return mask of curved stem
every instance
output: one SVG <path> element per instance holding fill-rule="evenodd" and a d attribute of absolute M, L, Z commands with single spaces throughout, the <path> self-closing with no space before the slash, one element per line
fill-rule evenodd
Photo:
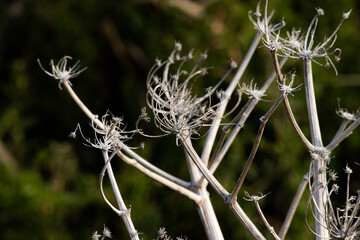
<path fill-rule="evenodd" d="M 202 153 L 201 158 L 207 166 L 209 160 L 212 148 L 214 144 L 217 133 L 226 108 L 231 96 L 250 61 L 261 39 L 262 35 L 259 31 L 253 41 L 237 72 L 231 81 L 225 92 L 222 94 L 222 98 L 220 104 L 217 109 L 216 113 L 217 117 L 214 120 L 212 124 L 206 139 Z"/>
<path fill-rule="evenodd" d="M 308 112 L 309 122 L 311 134 L 312 144 L 316 147 L 322 148 L 323 146 L 321 134 L 320 127 L 316 105 L 315 94 L 312 71 L 311 59 L 304 59 L 304 76 L 306 99 Z M 319 220 L 315 222 L 315 230 L 318 236 L 317 235 L 317 240 L 328 239 L 330 235 L 329 230 L 325 228 L 326 224 L 325 220 L 323 216 L 325 216 L 325 211 L 327 188 L 322 188 L 315 192 L 314 199 L 315 202 L 318 207 L 315 210 L 315 218 Z M 314 160 L 313 176 L 316 180 L 313 186 L 317 186 L 327 182 L 326 179 L 326 164 L 324 160 L 320 159 L 311 159 Z"/>
<path fill-rule="evenodd" d="M 108 174 L 111 185 L 120 211 L 120 215 L 123 221 L 130 236 L 131 240 L 140 240 L 138 236 L 138 232 L 135 228 L 130 216 L 130 209 L 127 208 L 122 198 L 121 194 L 111 167 L 110 162 L 111 158 L 109 158 L 108 153 L 107 151 L 103 150 L 102 151 L 103 156 L 105 163 L 105 167 Z M 119 213 L 119 210 L 115 212 Z M 102 183 L 102 181 L 99 182 Z"/>

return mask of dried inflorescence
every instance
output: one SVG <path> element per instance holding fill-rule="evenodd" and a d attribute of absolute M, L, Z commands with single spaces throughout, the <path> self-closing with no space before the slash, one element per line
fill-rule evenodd
<path fill-rule="evenodd" d="M 55 65 L 54 61 L 52 59 L 50 62 L 51 69 L 52 71 L 50 72 L 44 69 L 39 59 L 38 58 L 38 62 L 42 70 L 47 74 L 57 80 L 59 80 L 59 88 L 62 89 L 60 85 L 64 82 L 67 82 L 71 87 L 72 85 L 69 79 L 75 78 L 86 69 L 86 67 L 81 69 L 80 68 L 80 64 L 79 66 L 80 61 L 78 61 L 71 67 L 67 67 L 67 61 L 72 58 L 69 56 L 65 56 L 59 60 L 58 64 Z"/>
<path fill-rule="evenodd" d="M 107 228 L 104 224 L 104 228 L 101 235 L 100 233 L 99 235 L 98 231 L 95 231 L 92 236 L 91 239 L 94 240 L 100 240 L 100 239 L 102 240 L 106 238 L 106 237 L 108 238 L 112 238 L 111 232 L 110 232 L 109 228 Z"/>
<path fill-rule="evenodd" d="M 191 87 L 191 82 L 198 77 L 206 75 L 208 68 L 204 67 L 200 67 L 201 63 L 208 57 L 206 53 L 201 54 L 200 59 L 189 72 L 183 69 L 184 64 L 193 58 L 193 53 L 191 50 L 187 55 L 181 56 L 180 53 L 182 47 L 180 43 L 175 43 L 175 47 L 166 61 L 162 61 L 157 58 L 154 65 L 151 69 L 147 78 L 147 102 L 148 106 L 153 112 L 155 124 L 165 135 L 174 134 L 178 136 L 189 137 L 199 134 L 198 130 L 202 127 L 208 125 L 208 123 L 216 117 L 215 108 L 218 104 L 212 104 L 212 97 L 220 85 L 225 79 L 232 69 L 236 68 L 237 64 L 233 61 L 230 62 L 230 69 L 225 75 L 217 84 L 216 86 L 207 88 L 205 94 L 200 97 L 193 95 Z M 142 119 L 149 120 L 145 111 L 143 109 L 142 114 Z M 162 77 L 156 74 L 161 74 L 162 70 Z"/>
<path fill-rule="evenodd" d="M 336 181 L 338 175 L 332 170 L 328 170 L 329 179 L 327 184 L 319 183 L 319 186 L 315 188 L 311 193 L 308 201 L 307 208 L 310 208 L 316 222 L 317 220 L 319 223 L 322 218 L 327 226 L 324 226 L 329 232 L 333 240 L 334 239 L 342 239 L 349 240 L 358 239 L 360 236 L 360 216 L 359 212 L 360 202 L 360 191 L 358 191 L 356 196 L 349 194 L 350 188 L 350 176 L 353 171 L 347 164 L 344 170 L 347 176 L 346 189 L 346 197 L 344 206 L 335 209 L 332 204 L 331 197 L 334 193 L 338 193 L 339 187 L 335 182 L 326 194 L 326 199 L 324 203 L 325 209 L 326 209 L 322 215 L 318 217 L 315 216 L 313 208 L 318 208 L 319 206 L 313 200 L 314 204 L 311 204 L 311 200 L 314 196 L 316 192 L 325 187 L 329 186 L 330 181 Z M 308 222 L 306 222 L 309 229 L 316 235 L 317 235 L 309 226 Z"/>
<path fill-rule="evenodd" d="M 161 228 L 157 231 L 158 233 L 158 235 L 156 239 L 157 240 L 163 239 L 164 240 L 172 240 L 174 239 L 170 236 L 168 234 L 165 228 L 163 227 Z M 176 240 L 187 240 L 187 237 L 185 236 L 180 236 L 176 237 Z"/>
<path fill-rule="evenodd" d="M 338 31 L 344 20 L 348 18 L 351 12 L 343 13 L 341 21 L 333 32 L 329 37 L 325 37 L 323 41 L 315 44 L 315 35 L 319 17 L 325 14 L 323 9 L 319 8 L 316 8 L 316 13 L 311 22 L 306 32 L 302 34 L 300 29 L 293 28 L 291 32 L 287 32 L 287 37 L 282 37 L 280 34 L 280 29 L 286 25 L 283 19 L 279 23 L 272 25 L 268 23 L 267 14 L 267 2 L 266 0 L 265 11 L 265 15 L 262 20 L 259 5 L 257 7 L 257 11 L 249 13 L 249 18 L 256 28 L 259 31 L 264 34 L 263 41 L 264 45 L 271 51 L 280 51 L 279 54 L 295 59 L 308 59 L 322 66 L 328 67 L 332 66 L 337 74 L 337 71 L 333 62 L 330 57 L 333 54 L 335 61 L 340 61 L 341 49 L 337 48 L 332 50 L 334 44 L 336 40 L 336 34 Z M 325 58 L 325 64 L 320 63 L 313 58 Z M 256 20 L 252 19 L 255 15 Z"/>
<path fill-rule="evenodd" d="M 79 131 L 87 143 L 88 146 L 96 148 L 101 150 L 108 151 L 115 151 L 120 149 L 122 144 L 128 140 L 132 138 L 136 131 L 126 131 L 123 123 L 123 119 L 118 117 L 113 116 L 111 113 L 107 112 L 106 114 L 102 116 L 101 120 L 102 126 L 105 128 L 101 128 L 95 124 L 95 120 L 99 118 L 97 117 L 91 121 L 91 127 L 93 128 L 95 137 L 94 136 L 94 142 L 87 138 L 85 138 L 81 130 L 80 125 L 78 125 L 74 132 L 70 133 L 71 138 L 76 136 L 76 131 Z"/>
<path fill-rule="evenodd" d="M 346 108 L 341 108 L 339 103 L 339 106 L 337 110 L 336 111 L 337 115 L 344 119 L 345 120 L 350 121 L 354 121 L 358 118 L 360 117 L 360 109 L 358 109 L 354 112 L 350 113 Z"/>

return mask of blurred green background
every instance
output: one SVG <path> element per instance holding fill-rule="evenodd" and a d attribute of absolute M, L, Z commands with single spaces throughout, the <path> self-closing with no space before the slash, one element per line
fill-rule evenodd
<path fill-rule="evenodd" d="M 145 106 L 146 76 L 156 57 L 166 59 L 176 41 L 183 43 L 184 53 L 193 48 L 195 57 L 207 49 L 209 57 L 206 65 L 213 67 L 205 78 L 197 81 L 195 91 L 202 92 L 204 88 L 215 84 L 228 68 L 229 58 L 240 63 L 256 33 L 246 14 L 256 8 L 257 1 L 225 1 L 139 0 L 127 1 L 103 0 L 71 0 L 55 1 L 33 0 L 0 1 L 0 239 L 89 239 L 94 231 L 101 231 L 104 224 L 109 227 L 116 239 L 129 239 L 122 222 L 103 201 L 100 195 L 98 178 L 103 162 L 100 152 L 83 145 L 83 139 L 72 140 L 66 136 L 80 123 L 86 136 L 91 136 L 88 120 L 72 101 L 66 92 L 58 90 L 58 83 L 43 73 L 37 63 L 38 57 L 46 68 L 51 58 L 57 61 L 66 54 L 87 67 L 86 71 L 72 81 L 76 92 L 94 113 L 101 115 L 110 110 L 115 116 L 123 116 L 129 130 L 133 129 L 141 108 Z M 360 105 L 360 13 L 360 2 L 356 0 L 305 1 L 275 0 L 270 2 L 271 9 L 277 9 L 274 19 L 279 20 L 284 16 L 289 32 L 292 27 L 306 29 L 319 5 L 325 10 L 325 16 L 320 18 L 317 34 L 318 41 L 330 35 L 339 23 L 342 13 L 352 8 L 351 16 L 340 29 L 335 47 L 343 49 L 342 60 L 336 64 L 340 76 L 335 76 L 333 69 L 327 69 L 314 65 L 315 84 L 321 125 L 325 143 L 329 142 L 342 121 L 335 113 L 340 97 L 342 106 L 354 112 Z M 309 155 L 302 146 L 293 131 L 281 106 L 268 123 L 258 154 L 243 188 L 253 194 L 272 192 L 261 203 L 268 220 L 278 232 L 299 182 L 308 169 Z M 206 239 L 195 208 L 191 201 L 153 181 L 117 159 L 113 164 L 117 179 L 126 204 L 132 206 L 132 218 L 143 239 L 154 239 L 158 228 L 165 227 L 172 236 L 186 235 L 190 239 Z M 272 103 L 261 102 L 251 116 L 223 163 L 215 174 L 228 190 L 233 187 L 255 139 L 260 118 Z M 174 136 L 149 141 L 138 137 L 128 144 L 135 146 L 144 140 L 146 149 L 136 151 L 154 164 L 184 179 L 189 179 L 181 147 L 176 147 Z M 355 173 L 352 177 L 352 193 L 360 188 L 359 167 L 355 162 L 360 162 L 360 136 L 358 128 L 333 154 L 330 167 L 338 170 L 340 188 L 345 189 L 343 170 L 347 162 Z M 216 211 L 226 239 L 249 239 L 249 235 L 216 194 L 210 190 Z M 265 48 L 259 48 L 242 81 L 249 83 L 252 79 L 260 85 L 272 71 L 271 58 Z M 288 239 L 308 239 L 313 236 L 304 225 L 304 209 L 307 196 L 307 191 L 288 234 Z M 306 109 L 303 88 L 290 100 L 302 129 L 308 134 Z M 269 235 L 257 215 L 253 204 L 242 200 L 243 192 L 238 201 L 264 234 Z M 286 69 L 297 68 L 296 86 L 302 82 L 301 62 L 289 61 Z M 346 198 L 341 189 L 335 202 L 341 206 Z M 275 99 L 278 93 L 273 85 L 266 99 Z M 144 131 L 152 132 L 153 127 L 152 123 L 143 126 Z M 194 143 L 198 150 L 205 139 L 200 139 Z M 111 197 L 111 189 L 106 182 L 106 191 Z"/>

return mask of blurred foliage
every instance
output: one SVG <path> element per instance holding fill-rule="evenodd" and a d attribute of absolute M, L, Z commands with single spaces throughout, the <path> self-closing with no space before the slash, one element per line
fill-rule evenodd
<path fill-rule="evenodd" d="M 89 137 L 88 120 L 77 108 L 65 91 L 59 91 L 57 83 L 42 72 L 36 61 L 38 57 L 46 67 L 51 58 L 56 61 L 66 54 L 78 59 L 88 69 L 73 81 L 75 91 L 94 112 L 101 115 L 109 109 L 114 115 L 123 116 L 128 128 L 132 129 L 142 106 L 145 105 L 146 75 L 156 57 L 166 58 L 173 47 L 174 41 L 181 41 L 185 50 L 195 48 L 195 56 L 207 50 L 209 55 L 207 66 L 213 66 L 207 78 L 197 82 L 199 91 L 215 83 L 227 69 L 229 57 L 240 63 L 255 34 L 247 15 L 248 11 L 256 9 L 256 1 L 192 1 L 204 9 L 193 16 L 164 0 L 115 1 L 77 0 L 48 1 L 40 0 L 0 1 L 0 3 L 0 126 L 0 230 L 2 239 L 88 239 L 95 230 L 108 226 L 116 238 L 126 239 L 127 235 L 121 220 L 104 203 L 99 193 L 98 176 L 102 167 L 101 154 L 83 145 L 82 139 L 73 141 L 67 137 L 79 121 Z M 340 76 L 335 76 L 333 69 L 327 69 L 314 65 L 319 113 L 325 143 L 330 141 L 342 120 L 334 114 L 341 97 L 341 106 L 353 111 L 360 106 L 360 58 L 359 54 L 360 2 L 355 0 L 304 1 L 270 0 L 270 7 L 276 10 L 275 19 L 280 20 L 284 15 L 288 31 L 293 27 L 306 29 L 317 7 L 322 7 L 326 14 L 319 20 L 318 39 L 329 36 L 340 20 L 342 12 L 352 9 L 352 14 L 339 31 L 336 46 L 343 50 L 342 61 L 336 64 Z M 281 107 L 270 120 L 254 164 L 246 180 L 244 190 L 254 194 L 272 192 L 261 203 L 268 220 L 278 231 L 298 185 L 308 168 L 309 157 L 297 138 Z M 205 234 L 194 206 L 188 199 L 156 183 L 120 161 L 114 161 L 114 169 L 126 204 L 131 205 L 134 223 L 145 239 L 155 238 L 157 228 L 166 227 L 171 235 L 187 235 L 189 239 L 204 239 Z M 259 123 L 258 119 L 272 103 L 261 102 L 255 110 L 216 175 L 229 190 L 233 186 L 250 151 Z M 182 149 L 175 146 L 173 136 L 165 139 L 145 140 L 146 148 L 138 153 L 161 168 L 187 179 Z M 358 173 L 360 169 L 354 162 L 359 162 L 360 150 L 359 129 L 334 152 L 331 167 L 338 170 L 340 178 L 347 162 Z M 220 199 L 210 190 L 218 217 L 226 239 L 248 239 L 249 235 Z M 265 48 L 259 48 L 242 81 L 249 82 L 253 78 L 260 84 L 272 70 L 272 62 Z M 288 239 L 307 239 L 311 236 L 304 223 L 305 197 L 288 234 Z M 298 91 L 291 100 L 295 115 L 306 133 L 307 118 L 303 91 Z M 263 233 L 267 232 L 258 218 L 254 206 L 238 197 L 241 203 Z M 288 69 L 295 67 L 297 71 L 296 85 L 302 83 L 301 62 L 290 61 Z M 360 188 L 360 179 L 353 176 L 353 191 Z M 275 85 L 268 94 L 267 99 L 274 99 L 277 94 Z M 144 125 L 144 131 L 152 132 L 152 124 Z M 339 192 L 339 205 L 346 198 Z M 106 192 L 111 196 L 111 190 L 107 183 Z M 134 146 L 144 139 L 134 139 Z M 341 177 L 339 186 L 345 186 Z M 195 142 L 200 146 L 204 139 Z"/>

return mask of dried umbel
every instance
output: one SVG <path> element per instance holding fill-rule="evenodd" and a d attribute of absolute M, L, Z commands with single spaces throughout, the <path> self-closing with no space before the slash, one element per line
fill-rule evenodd
<path fill-rule="evenodd" d="M 264 15 L 265 15 L 262 20 L 259 5 L 257 6 L 257 10 L 254 12 L 250 12 L 249 17 L 255 28 L 264 34 L 263 41 L 264 45 L 271 51 L 280 51 L 279 54 L 295 59 L 309 59 L 319 65 L 327 67 L 332 66 L 337 74 L 337 71 L 333 62 L 330 57 L 333 54 L 335 61 L 340 61 L 341 49 L 338 48 L 332 49 L 335 42 L 337 33 L 345 19 L 349 17 L 351 10 L 343 14 L 339 24 L 329 37 L 325 37 L 323 41 L 316 44 L 315 41 L 315 35 L 319 17 L 325 14 L 324 10 L 320 8 L 316 8 L 316 13 L 311 22 L 306 32 L 307 33 L 302 33 L 300 29 L 293 28 L 291 32 L 287 32 L 287 37 L 282 37 L 280 34 L 280 30 L 285 26 L 285 22 L 282 20 L 278 23 L 273 25 L 268 22 L 267 11 L 267 2 L 266 0 Z M 316 58 L 325 58 L 325 65 L 313 59 Z M 256 17 L 255 21 L 252 16 Z"/>
<path fill-rule="evenodd" d="M 57 80 L 59 80 L 59 88 L 62 89 L 60 85 L 64 82 L 67 82 L 70 86 L 72 85 L 70 81 L 70 79 L 75 78 L 86 69 L 86 67 L 81 69 L 80 68 L 79 61 L 76 62 L 72 67 L 68 67 L 67 65 L 67 61 L 72 59 L 73 58 L 69 56 L 65 56 L 59 60 L 58 64 L 55 65 L 54 61 L 52 60 L 51 59 L 50 64 L 52 71 L 50 72 L 44 69 L 39 59 L 38 58 L 38 62 L 42 70 L 47 74 Z"/>
<path fill-rule="evenodd" d="M 69 137 L 76 138 L 76 132 L 79 131 L 84 140 L 87 142 L 87 146 L 96 148 L 105 151 L 115 152 L 120 149 L 126 141 L 130 140 L 137 131 L 126 131 L 124 126 L 123 119 L 118 117 L 113 116 L 110 112 L 108 112 L 101 117 L 102 128 L 95 124 L 95 120 L 98 120 L 98 116 L 95 116 L 92 120 L 90 125 L 94 131 L 94 139 L 93 141 L 85 137 L 84 136 L 81 130 L 80 125 L 77 126 L 74 132 L 70 133 Z"/>
<path fill-rule="evenodd" d="M 332 204 L 331 197 L 333 194 L 338 192 L 339 186 L 334 183 L 331 188 L 327 196 L 325 203 L 326 211 L 319 217 L 325 220 L 326 227 L 330 233 L 333 239 L 340 239 L 349 240 L 358 239 L 360 236 L 360 217 L 359 213 L 360 201 L 360 191 L 357 191 L 357 195 L 349 195 L 350 185 L 350 176 L 352 173 L 352 169 L 347 165 L 344 171 L 347 176 L 346 191 L 346 197 L 344 206 L 335 209 Z M 312 192 L 308 202 L 308 206 L 313 213 L 314 208 L 318 208 L 317 203 L 311 204 L 310 198 L 316 193 Z M 334 171 L 329 171 L 329 177 L 331 181 L 335 181 L 337 177 Z M 317 235 L 310 227 L 308 223 L 306 224 L 312 232 Z M 321 221 L 315 216 L 314 214 L 315 221 Z M 326 185 L 320 186 L 318 188 L 324 187 L 329 184 L 328 182 Z"/>
<path fill-rule="evenodd" d="M 178 136 L 189 137 L 200 134 L 198 131 L 201 127 L 209 125 L 207 124 L 216 117 L 215 108 L 218 104 L 212 104 L 212 96 L 216 93 L 222 95 L 217 90 L 220 85 L 226 78 L 232 69 L 236 68 L 237 64 L 232 60 L 230 64 L 230 69 L 218 83 L 213 87 L 208 88 L 203 96 L 199 97 L 191 93 L 191 85 L 193 80 L 200 76 L 206 76 L 208 68 L 204 67 L 200 67 L 202 61 L 207 58 L 207 54 L 203 53 L 192 69 L 188 72 L 183 69 L 184 64 L 193 58 L 192 51 L 181 57 L 180 52 L 182 47 L 180 43 L 175 43 L 175 47 L 166 61 L 161 61 L 157 59 L 150 71 L 147 78 L 147 102 L 148 106 L 153 112 L 155 124 L 165 135 L 174 134 Z M 143 110 L 143 119 L 148 119 Z M 162 77 L 156 74 L 161 74 L 162 70 Z"/>

